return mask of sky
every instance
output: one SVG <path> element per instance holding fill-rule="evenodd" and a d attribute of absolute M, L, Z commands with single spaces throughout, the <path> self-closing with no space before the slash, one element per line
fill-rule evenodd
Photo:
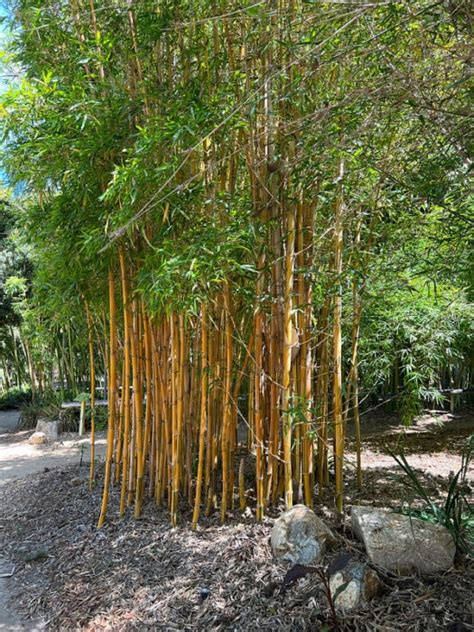
<path fill-rule="evenodd" d="M 1 22 L 0 25 L 0 44 L 3 45 L 3 43 L 7 29 L 7 25 L 3 22 Z M 8 17 L 8 11 L 6 5 L 5 7 L 5 3 L 0 0 L 0 18 Z"/>
<path fill-rule="evenodd" d="M 1 20 L 0 23 L 0 49 L 2 49 L 6 40 L 8 27 L 5 21 Z M 8 80 L 4 75 L 4 68 L 0 62 L 0 93 L 5 89 L 8 84 Z M 8 16 L 8 12 L 4 2 L 0 1 L 0 19 Z M 0 185 L 7 183 L 5 174 L 0 164 Z"/>

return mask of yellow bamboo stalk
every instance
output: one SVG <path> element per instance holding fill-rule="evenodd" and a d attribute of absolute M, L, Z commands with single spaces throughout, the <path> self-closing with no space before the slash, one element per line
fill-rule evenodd
<path fill-rule="evenodd" d="M 334 269 L 336 280 L 337 290 L 334 297 L 333 328 L 333 390 L 334 406 L 335 472 L 336 508 L 339 514 L 343 514 L 344 494 L 343 468 L 344 450 L 344 436 L 342 402 L 342 348 L 341 327 L 342 305 L 342 288 L 341 283 L 342 265 L 343 229 L 342 215 L 343 201 L 342 179 L 344 172 L 344 162 L 340 158 L 338 166 L 338 189 L 335 206 L 334 247 Z"/>
<path fill-rule="evenodd" d="M 174 367 L 173 372 L 175 409 L 173 417 L 173 449 L 172 472 L 171 506 L 170 508 L 172 526 L 176 526 L 177 522 L 177 511 L 179 496 L 181 475 L 181 451 L 183 419 L 183 403 L 184 355 L 185 351 L 184 346 L 184 318 L 181 313 L 178 318 L 175 316 L 172 320 L 172 337 L 174 349 L 173 356 Z"/>
<path fill-rule="evenodd" d="M 89 488 L 92 489 L 95 481 L 95 373 L 94 350 L 94 342 L 92 317 L 86 301 L 86 308 L 88 331 L 88 345 L 89 353 L 90 375 L 90 397 L 91 419 L 90 448 L 90 460 L 89 483 Z"/>
<path fill-rule="evenodd" d="M 282 387 L 282 414 L 283 442 L 285 505 L 286 509 L 292 508 L 293 503 L 292 474 L 292 428 L 290 415 L 291 395 L 292 344 L 293 340 L 292 307 L 293 280 L 295 240 L 295 215 L 291 209 L 286 209 L 287 225 L 287 238 L 285 260 L 284 314 L 283 318 L 284 326 Z"/>
<path fill-rule="evenodd" d="M 151 337 L 149 321 L 142 303 L 142 316 L 145 352 L 145 369 L 146 391 L 145 421 L 143 433 L 143 444 L 141 450 L 141 454 L 140 473 L 137 482 L 137 501 L 139 504 L 136 514 L 140 515 L 144 491 L 144 481 L 146 460 L 146 456 L 148 452 L 151 433 L 151 425 L 153 409 L 153 399 L 152 360 Z"/>
<path fill-rule="evenodd" d="M 241 512 L 245 511 L 246 507 L 245 479 L 245 459 L 241 457 L 239 468 L 239 504 Z"/>
<path fill-rule="evenodd" d="M 196 529 L 199 518 L 201 499 L 203 473 L 204 465 L 204 452 L 206 437 L 207 413 L 208 364 L 208 344 L 207 321 L 207 305 L 203 303 L 201 311 L 201 378 L 200 387 L 201 391 L 199 444 L 198 463 L 198 468 L 196 480 L 195 502 L 192 523 L 192 527 Z"/>
<path fill-rule="evenodd" d="M 224 300 L 225 322 L 225 358 L 226 358 L 224 387 L 223 418 L 223 425 L 221 441 L 222 465 L 222 478 L 223 484 L 221 506 L 221 521 L 224 522 L 228 504 L 229 497 L 233 492 L 230 480 L 230 469 L 232 465 L 230 462 L 231 427 L 232 405 L 231 396 L 233 349 L 232 338 L 231 312 L 229 283 L 225 280 L 223 295 Z"/>
<path fill-rule="evenodd" d="M 302 458 L 304 503 L 311 508 L 313 504 L 313 441 L 310 435 L 311 427 L 311 410 L 312 374 L 310 336 L 311 318 L 311 293 L 310 284 L 306 282 L 305 276 L 307 244 L 308 240 L 305 236 L 305 232 L 308 228 L 307 224 L 308 206 L 301 200 L 298 209 L 297 247 L 298 251 L 298 295 L 299 303 L 298 324 L 300 332 L 301 341 L 299 357 L 299 374 L 298 378 L 299 386 L 299 394 L 302 407 L 302 413 L 305 421 L 302 426 Z M 312 239 L 310 230 L 308 231 L 310 240 Z"/>
<path fill-rule="evenodd" d="M 129 462 L 129 446 L 130 424 L 130 341 L 131 319 L 127 274 L 125 256 L 123 248 L 120 248 L 119 253 L 121 276 L 124 327 L 124 377 L 122 385 L 123 415 L 124 415 L 123 430 L 122 480 L 121 485 L 120 505 L 119 512 L 121 517 L 125 515 Z"/>
<path fill-rule="evenodd" d="M 107 449 L 105 467 L 104 484 L 101 508 L 98 524 L 98 528 L 101 528 L 105 522 L 108 502 L 110 485 L 114 443 L 116 394 L 117 376 L 117 341 L 116 318 L 116 311 L 114 277 L 112 267 L 110 267 L 108 276 L 109 298 L 110 322 L 110 347 L 109 370 L 108 413 Z"/>
<path fill-rule="evenodd" d="M 256 516 L 257 520 L 262 520 L 264 515 L 265 506 L 263 448 L 264 437 L 263 430 L 263 390 L 264 382 L 263 359 L 263 317 L 260 305 L 257 303 L 255 318 L 255 360 L 254 383 L 253 416 L 253 427 L 255 439 L 256 463 L 256 483 L 257 499 Z M 257 295 L 257 301 L 261 295 L 260 290 Z M 263 277 L 263 268 L 260 273 Z"/>
<path fill-rule="evenodd" d="M 318 321 L 318 325 L 320 332 L 318 339 L 318 368 L 316 388 L 316 401 L 318 406 L 317 427 L 318 438 L 317 445 L 318 450 L 317 457 L 318 482 L 319 492 L 321 496 L 328 480 L 327 453 L 328 430 L 327 426 L 328 410 L 328 384 L 329 380 L 328 335 L 328 320 L 331 298 L 328 296 L 325 300 Z"/>
<path fill-rule="evenodd" d="M 142 398 L 142 389 L 140 351 L 140 323 L 137 299 L 133 299 L 132 304 L 132 319 L 133 327 L 130 340 L 131 346 L 132 371 L 134 415 L 134 445 L 135 449 L 134 462 L 136 477 L 134 481 L 135 485 L 135 507 L 134 514 L 137 519 L 140 515 L 142 498 L 141 497 L 143 477 L 143 462 L 142 453 L 143 447 L 142 414 L 143 407 Z"/>

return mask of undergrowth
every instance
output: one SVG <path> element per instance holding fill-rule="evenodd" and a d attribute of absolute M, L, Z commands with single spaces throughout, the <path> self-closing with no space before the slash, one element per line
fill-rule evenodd
<path fill-rule="evenodd" d="M 444 525 L 450 532 L 456 545 L 457 550 L 462 554 L 474 556 L 474 506 L 471 501 L 472 492 L 467 475 L 474 451 L 474 434 L 468 437 L 462 451 L 462 460 L 460 469 L 450 477 L 446 498 L 443 502 L 436 502 L 431 499 L 419 476 L 408 462 L 402 449 L 398 454 L 390 450 L 388 451 L 406 475 L 401 480 L 415 495 L 422 504 L 420 508 L 407 507 L 402 509 L 402 513 L 433 523 Z"/>
<path fill-rule="evenodd" d="M 0 395 L 0 410 L 6 410 L 15 409 L 26 403 L 31 401 L 31 391 L 30 387 L 13 387 L 10 388 Z"/>

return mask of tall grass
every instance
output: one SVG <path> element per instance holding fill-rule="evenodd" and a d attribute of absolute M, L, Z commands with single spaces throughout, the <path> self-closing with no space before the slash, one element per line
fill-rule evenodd
<path fill-rule="evenodd" d="M 450 532 L 459 552 L 474 557 L 474 506 L 470 500 L 472 492 L 467 476 L 474 449 L 474 434 L 469 436 L 463 448 L 461 467 L 450 479 L 446 499 L 442 504 L 432 501 L 420 478 L 407 461 L 403 450 L 397 454 L 390 450 L 388 451 L 406 475 L 401 480 L 415 495 L 424 504 L 420 509 L 411 507 L 402 513 L 431 522 L 444 525 Z"/>

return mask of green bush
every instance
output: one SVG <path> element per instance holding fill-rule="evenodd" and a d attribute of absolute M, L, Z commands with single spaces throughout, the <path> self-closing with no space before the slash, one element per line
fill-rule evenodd
<path fill-rule="evenodd" d="M 43 418 L 53 420 L 58 419 L 61 408 L 61 397 L 60 393 L 49 390 L 44 392 L 36 394 L 34 401 L 29 401 L 22 404 L 20 408 L 21 412 L 20 421 L 20 427 L 26 429 L 35 427 L 38 419 Z"/>
<path fill-rule="evenodd" d="M 369 303 L 362 320 L 359 356 L 360 361 L 361 391 L 382 396 L 388 393 L 394 398 L 404 424 L 411 424 L 424 405 L 433 403 L 439 406 L 445 399 L 441 389 L 451 386 L 449 376 L 457 379 L 456 387 L 469 387 L 472 379 L 469 369 L 474 341 L 474 310 L 472 304 L 466 301 L 462 294 L 448 287 L 440 288 L 443 292 L 443 298 L 428 293 L 427 288 L 414 284 L 391 295 L 387 292 L 382 302 L 377 298 Z"/>
<path fill-rule="evenodd" d="M 14 387 L 7 390 L 4 394 L 0 395 L 0 410 L 7 410 L 12 409 L 19 408 L 23 405 L 31 401 L 31 387 L 23 388 Z"/>

